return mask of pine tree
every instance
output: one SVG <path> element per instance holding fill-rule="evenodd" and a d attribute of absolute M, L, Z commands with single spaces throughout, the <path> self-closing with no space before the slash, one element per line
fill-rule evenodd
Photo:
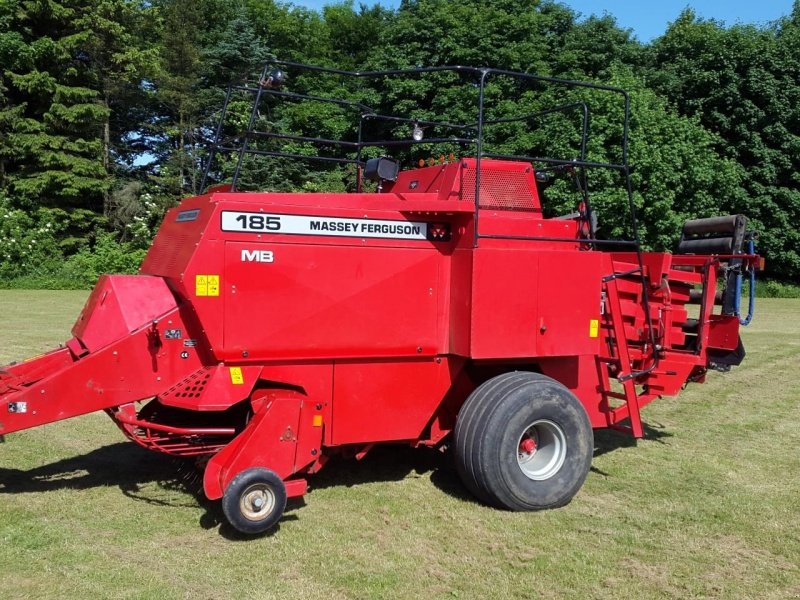
<path fill-rule="evenodd" d="M 156 151 L 159 163 L 159 179 L 166 190 L 175 195 L 198 192 L 199 178 L 207 144 L 222 102 L 222 92 L 229 83 L 242 83 L 268 59 L 268 53 L 263 43 L 256 35 L 246 14 L 235 12 L 236 8 L 216 0 L 206 0 L 199 5 L 193 0 L 170 0 L 162 4 L 163 30 L 161 45 L 161 71 L 156 81 L 156 93 L 162 112 L 154 129 L 159 139 Z"/>
<path fill-rule="evenodd" d="M 85 66 L 84 75 L 89 86 L 98 92 L 97 100 L 106 111 L 102 126 L 102 163 L 107 172 L 112 173 L 116 163 L 129 166 L 136 154 L 136 147 L 131 148 L 128 142 L 139 137 L 134 134 L 140 130 L 142 118 L 141 107 L 148 101 L 142 83 L 155 75 L 159 53 L 152 39 L 156 29 L 151 25 L 155 16 L 153 9 L 128 0 L 90 0 L 85 3 L 88 9 L 77 14 L 73 22 L 74 32 L 61 41 L 72 55 L 81 55 Z"/>
<path fill-rule="evenodd" d="M 0 26 L 0 62 L 5 66 L 0 81 L 4 105 L 0 125 L 8 134 L 2 147 L 3 157 L 4 185 L 18 204 L 25 206 L 79 206 L 100 209 L 109 181 L 103 163 L 101 135 L 102 125 L 109 117 L 109 109 L 103 105 L 97 90 L 91 88 L 87 72 L 87 54 L 69 42 L 77 15 L 88 6 L 50 0 L 6 3 Z"/>

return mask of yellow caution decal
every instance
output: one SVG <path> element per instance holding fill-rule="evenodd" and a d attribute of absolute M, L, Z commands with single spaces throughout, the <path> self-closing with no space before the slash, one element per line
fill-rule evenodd
<path fill-rule="evenodd" d="M 208 275 L 208 296 L 219 296 L 219 288 L 220 280 L 219 275 Z"/>
<path fill-rule="evenodd" d="M 230 375 L 232 384 L 236 385 L 240 385 L 244 384 L 244 380 L 242 371 L 241 367 L 230 367 Z"/>
<path fill-rule="evenodd" d="M 197 296 L 208 296 L 208 284 L 206 275 L 196 275 L 195 281 L 196 285 L 195 292 Z"/>
<path fill-rule="evenodd" d="M 197 297 L 215 296 L 219 296 L 220 292 L 220 279 L 219 275 L 196 275 L 195 280 L 195 293 Z"/>
<path fill-rule="evenodd" d="M 312 421 L 313 428 L 314 427 L 321 427 L 323 423 L 323 419 L 322 415 L 314 415 Z"/>
<path fill-rule="evenodd" d="M 599 320 L 595 319 L 590 320 L 590 325 L 589 334 L 590 338 L 597 338 L 599 334 Z"/>

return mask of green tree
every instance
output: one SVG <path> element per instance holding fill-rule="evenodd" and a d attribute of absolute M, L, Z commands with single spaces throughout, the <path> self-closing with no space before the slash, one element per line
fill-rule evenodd
<path fill-rule="evenodd" d="M 91 10 L 90 6 L 54 2 L 19 1 L 7 3 L 0 24 L 0 64 L 4 65 L 0 85 L 4 98 L 4 125 L 9 139 L 4 145 L 4 182 L 15 201 L 26 206 L 49 205 L 86 206 L 102 210 L 104 194 L 110 184 L 103 162 L 102 125 L 109 117 L 110 109 L 104 106 L 97 90 L 92 88 L 85 54 L 76 50 L 69 38 L 76 32 L 75 20 L 82 11 Z"/>
<path fill-rule="evenodd" d="M 563 48 L 566 35 L 575 24 L 575 15 L 569 8 L 548 0 L 526 0 L 522 2 L 507 0 L 465 0 L 459 3 L 448 0 L 403 0 L 395 18 L 387 23 L 371 61 L 375 66 L 392 67 L 409 67 L 419 65 L 445 65 L 494 66 L 549 75 L 553 56 Z"/>
<path fill-rule="evenodd" d="M 391 20 L 393 12 L 378 5 L 370 7 L 360 3 L 358 10 L 354 10 L 352 2 L 344 2 L 339 4 L 326 5 L 323 11 L 324 23 L 329 32 L 330 48 L 330 57 L 337 67 L 348 70 L 359 70 L 363 68 L 369 57 L 376 49 L 380 43 L 381 34 L 385 28 L 391 27 Z"/>
<path fill-rule="evenodd" d="M 269 46 L 280 60 L 300 62 L 323 65 L 330 65 L 332 50 L 330 31 L 326 24 L 322 14 L 316 11 L 283 3 L 278 3 L 273 0 L 245 0 L 244 7 L 258 37 Z"/>
<path fill-rule="evenodd" d="M 613 17 L 606 15 L 600 17 L 592 16 L 582 21 L 575 22 L 563 36 L 563 44 L 549 59 L 554 74 L 564 77 L 578 77 L 601 81 L 605 80 L 610 76 L 609 69 L 620 64 L 634 66 L 640 64 L 643 47 L 631 38 L 631 32 L 620 28 Z"/>
<path fill-rule="evenodd" d="M 205 149 L 210 140 L 222 101 L 222 93 L 229 84 L 242 84 L 248 77 L 253 84 L 257 78 L 253 74 L 259 72 L 269 55 L 265 45 L 255 33 L 251 21 L 241 7 L 233 7 L 219 0 L 207 0 L 199 4 L 193 0 L 170 0 L 161 4 L 162 30 L 160 43 L 161 61 L 160 70 L 155 79 L 155 99 L 158 104 L 157 116 L 153 117 L 151 152 L 155 159 L 159 184 L 163 191 L 177 199 L 183 194 L 197 192 Z"/>
<path fill-rule="evenodd" d="M 738 25 L 726 29 L 717 22 L 699 19 L 691 10 L 684 11 L 663 36 L 653 44 L 649 79 L 656 91 L 670 99 L 682 114 L 696 117 L 702 125 L 719 136 L 718 151 L 739 163 L 746 175 L 743 185 L 747 195 L 731 196 L 718 195 L 720 212 L 739 212 L 750 217 L 761 232 L 761 247 L 768 260 L 768 272 L 780 278 L 800 279 L 800 232 L 796 227 L 800 214 L 800 184 L 797 174 L 800 169 L 800 130 L 798 126 L 798 100 L 800 96 L 798 33 L 800 26 L 800 3 L 796 2 L 792 14 L 768 28 Z"/>
<path fill-rule="evenodd" d="M 128 0 L 92 0 L 86 8 L 78 13 L 72 22 L 75 32 L 63 39 L 63 44 L 73 55 L 80 56 L 85 66 L 88 85 L 98 91 L 100 104 L 106 111 L 106 117 L 102 124 L 102 154 L 104 167 L 110 173 L 114 171 L 117 162 L 129 166 L 136 148 L 131 148 L 128 142 L 140 128 L 141 105 L 145 100 L 141 84 L 154 76 L 158 57 L 157 49 L 148 38 L 155 31 L 151 25 L 154 15 L 153 9 Z"/>

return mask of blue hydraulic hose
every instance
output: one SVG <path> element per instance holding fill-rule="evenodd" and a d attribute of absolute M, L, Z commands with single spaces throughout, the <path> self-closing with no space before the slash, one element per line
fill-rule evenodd
<path fill-rule="evenodd" d="M 747 326 L 751 322 L 754 315 L 755 305 L 755 289 L 756 283 L 755 272 L 755 268 L 751 267 L 749 273 L 749 290 L 748 313 L 744 319 L 739 317 L 740 325 Z M 741 299 L 743 274 L 739 273 L 736 279 L 736 314 L 739 315 Z M 748 241 L 748 253 L 751 255 L 755 254 L 755 244 L 753 238 Z"/>

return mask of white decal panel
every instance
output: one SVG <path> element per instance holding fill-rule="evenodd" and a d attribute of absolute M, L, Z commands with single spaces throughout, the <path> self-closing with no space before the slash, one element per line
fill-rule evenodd
<path fill-rule="evenodd" d="M 230 232 L 287 234 L 302 235 L 421 240 L 428 239 L 429 223 L 408 221 L 328 217 L 229 211 L 222 211 L 221 230 Z"/>

